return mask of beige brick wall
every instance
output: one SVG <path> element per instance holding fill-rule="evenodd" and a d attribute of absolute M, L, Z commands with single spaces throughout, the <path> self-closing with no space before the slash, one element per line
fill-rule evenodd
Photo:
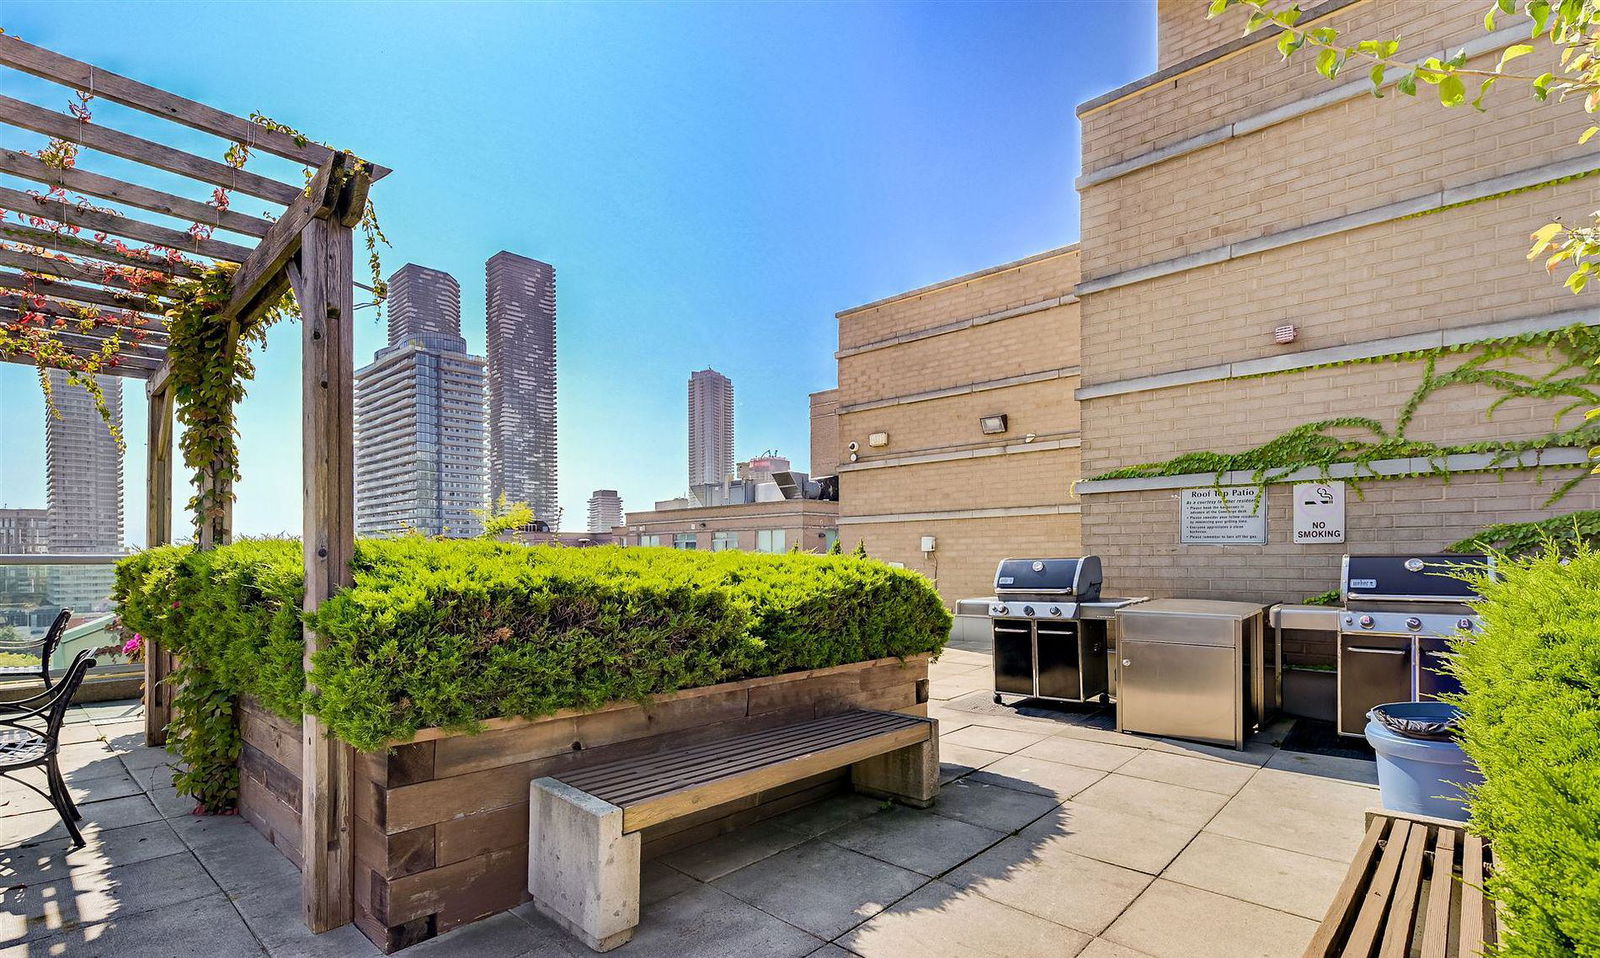
<path fill-rule="evenodd" d="M 962 598 L 992 596 L 995 567 L 1000 559 L 1010 556 L 1070 556 L 1080 554 L 1079 516 L 1069 514 L 1061 515 L 913 522 L 851 524 L 841 525 L 841 544 L 848 551 L 864 540 L 869 556 L 898 562 L 935 580 L 937 587 L 949 605 Z M 920 552 L 920 537 L 927 535 L 935 536 L 937 549 L 931 557 Z"/>
<path fill-rule="evenodd" d="M 941 334 L 840 357 L 838 459 L 848 459 L 847 443 L 857 442 L 858 464 L 892 463 L 878 468 L 840 468 L 840 518 L 924 513 L 960 513 L 998 508 L 1051 510 L 1040 515 L 839 524 L 846 548 L 865 538 L 870 554 L 930 574 L 938 567 L 939 589 L 947 601 L 990 593 L 994 565 L 1007 554 L 1075 554 L 1078 549 L 1078 519 L 1052 512 L 1067 502 L 1070 485 L 1078 476 L 1076 374 L 876 408 L 851 410 L 853 406 L 920 393 L 958 388 L 1049 370 L 1076 369 L 1079 306 L 1069 296 L 1078 279 L 1078 252 L 1074 247 L 1032 257 L 839 314 L 841 350 L 1067 297 L 1068 302 Z M 983 435 L 979 417 L 1004 413 L 1009 427 L 1003 435 Z M 922 535 L 935 535 L 939 546 L 930 560 L 918 548 Z M 872 433 L 887 433 L 887 446 L 868 445 Z M 945 461 L 905 463 L 900 460 L 933 456 Z"/>
<path fill-rule="evenodd" d="M 810 394 L 810 444 L 808 473 L 813 476 L 835 475 L 841 458 L 839 456 L 838 389 L 831 389 Z"/>
<path fill-rule="evenodd" d="M 1158 66 L 1162 69 L 1205 52 L 1242 34 L 1243 30 L 1243 17 L 1238 15 L 1207 19 L 1209 0 L 1158 0 L 1158 40 L 1160 45 Z"/>
<path fill-rule="evenodd" d="M 1081 110 L 1084 171 L 1092 171 L 1200 133 L 1328 91 L 1330 83 L 1314 71 L 1314 59 L 1303 54 L 1284 64 L 1274 45 L 1277 36 L 1263 32 L 1263 40 L 1243 52 L 1213 61 L 1179 76 L 1146 86 L 1107 105 Z M 1457 47 L 1483 36 L 1483 11 L 1468 4 L 1422 0 L 1362 0 L 1316 22 L 1365 40 L 1403 38 L 1402 53 L 1424 57 L 1446 47 Z M 1225 40 L 1242 31 L 1244 10 L 1233 10 L 1223 19 L 1238 26 L 1219 26 Z M 1515 94 L 1495 97 L 1496 105 L 1518 99 Z M 1501 16 L 1499 26 L 1512 26 L 1516 20 Z M 1203 9 L 1207 0 L 1192 0 Z"/>
<path fill-rule="evenodd" d="M 1594 208 L 1594 180 L 1584 180 L 1409 219 L 1382 223 L 1081 297 L 1082 381 L 1087 385 L 1593 307 L 1596 294 L 1573 297 L 1525 257 L 1529 232 L 1555 217 L 1583 218 Z M 1444 109 L 1430 96 L 1350 99 L 1082 190 L 1084 275 L 1098 277 L 1586 154 L 1574 141 L 1586 124 L 1575 104 L 1538 106 L 1520 91 L 1502 89 L 1490 98 L 1490 113 Z M 1583 485 L 1553 509 L 1542 505 L 1570 468 L 1541 482 L 1534 472 L 1366 482 L 1347 497 L 1347 543 L 1305 546 L 1290 543 L 1290 488 L 1270 489 L 1267 546 L 1182 546 L 1176 489 L 1081 496 L 1084 548 L 1104 557 L 1108 592 L 1292 601 L 1337 586 L 1338 557 L 1346 552 L 1431 552 L 1493 523 L 1529 520 L 1600 505 L 1600 494 Z M 1389 427 L 1422 376 L 1421 364 L 1366 364 L 1183 386 L 1091 399 L 1082 403 L 1082 464 L 1087 475 L 1194 451 L 1240 452 L 1303 423 L 1340 416 L 1372 416 Z M 1083 112 L 1084 169 L 1090 171 L 1332 90 L 1304 56 L 1284 65 L 1268 41 Z M 1483 37 L 1482 8 L 1411 0 L 1362 0 L 1333 13 L 1325 22 L 1362 38 L 1405 37 L 1405 50 L 1418 56 Z M 1407 435 L 1450 444 L 1546 434 L 1561 402 L 1517 401 L 1486 418 L 1491 392 L 1469 385 L 1434 394 L 1420 410 Z M 1195 46 L 1206 42 L 1189 4 L 1161 3 L 1162 30 Z M 1273 328 L 1290 322 L 1301 329 L 1297 343 L 1275 345 Z"/>

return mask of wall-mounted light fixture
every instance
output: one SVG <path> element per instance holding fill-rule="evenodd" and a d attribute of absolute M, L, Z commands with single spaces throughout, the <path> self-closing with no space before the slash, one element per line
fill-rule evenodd
<path fill-rule="evenodd" d="M 980 417 L 980 428 L 983 435 L 1002 434 L 1008 430 L 1008 417 L 1004 413 Z"/>

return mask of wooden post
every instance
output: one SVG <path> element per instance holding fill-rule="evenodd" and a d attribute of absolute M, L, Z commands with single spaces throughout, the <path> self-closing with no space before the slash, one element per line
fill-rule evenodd
<path fill-rule="evenodd" d="M 162 376 L 148 383 L 147 512 L 147 542 L 151 548 L 172 542 L 172 482 L 173 396 Z M 166 739 L 166 728 L 171 718 L 171 688 L 165 683 L 170 670 L 169 654 L 152 639 L 147 638 L 145 648 L 144 710 L 146 745 L 154 747 L 164 746 Z"/>
<path fill-rule="evenodd" d="M 336 218 L 313 218 L 301 231 L 300 268 L 288 270 L 303 319 L 303 422 L 305 610 L 308 614 L 340 588 L 350 584 L 354 542 L 353 343 L 353 232 Z M 307 928 L 317 934 L 353 920 L 353 861 L 352 798 L 354 786 L 354 751 L 330 735 L 314 715 L 303 716 L 302 835 L 302 905 Z M 304 666 L 308 672 L 321 641 L 309 627 L 304 631 L 305 651 Z"/>

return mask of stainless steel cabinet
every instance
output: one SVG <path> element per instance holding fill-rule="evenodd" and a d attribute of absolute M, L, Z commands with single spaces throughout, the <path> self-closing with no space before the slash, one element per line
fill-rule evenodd
<path fill-rule="evenodd" d="M 1345 735 L 1362 735 L 1367 722 L 1366 713 L 1378 704 L 1412 701 L 1414 643 L 1411 636 L 1399 636 L 1341 633 L 1338 648 L 1338 732 Z"/>
<path fill-rule="evenodd" d="M 1118 728 L 1122 731 L 1164 735 L 1243 749 L 1249 728 L 1258 724 L 1268 710 L 1265 676 L 1264 606 L 1247 603 L 1173 599 L 1146 602 L 1117 611 L 1119 668 L 1117 703 Z"/>

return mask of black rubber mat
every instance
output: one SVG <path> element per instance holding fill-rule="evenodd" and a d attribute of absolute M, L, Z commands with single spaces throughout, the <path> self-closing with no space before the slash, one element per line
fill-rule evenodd
<path fill-rule="evenodd" d="M 1282 750 L 1305 753 L 1357 759 L 1374 760 L 1374 752 L 1363 738 L 1338 736 L 1334 722 L 1301 717 L 1297 719 L 1280 746 Z"/>

